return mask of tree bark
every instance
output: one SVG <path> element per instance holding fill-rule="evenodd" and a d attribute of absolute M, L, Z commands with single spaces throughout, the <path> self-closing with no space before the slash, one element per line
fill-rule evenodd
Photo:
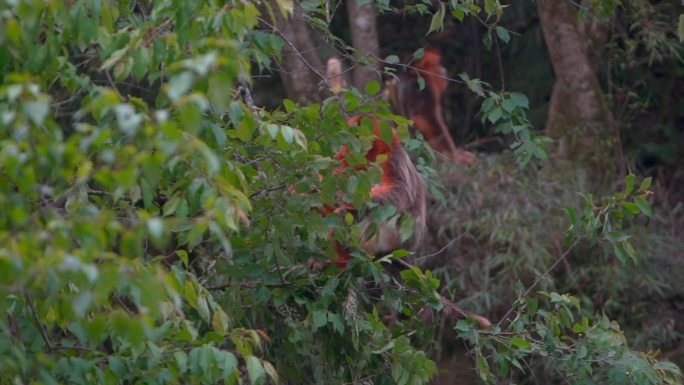
<path fill-rule="evenodd" d="M 613 120 L 610 110 L 605 102 L 596 73 L 599 56 L 596 52 L 602 47 L 590 46 L 590 43 L 604 44 L 602 30 L 598 24 L 581 23 L 573 6 L 569 1 L 549 0 L 539 0 L 537 4 L 542 29 L 556 78 L 552 93 L 546 125 L 547 134 L 558 141 L 558 155 L 591 166 L 602 175 L 615 164 L 611 148 Z"/>
<path fill-rule="evenodd" d="M 287 97 L 292 100 L 305 104 L 323 100 L 328 94 L 323 75 L 320 71 L 324 68 L 321 60 L 318 56 L 306 22 L 301 16 L 301 10 L 296 8 L 290 19 L 285 19 L 278 11 L 278 6 L 275 0 L 271 0 L 270 3 L 275 15 L 275 27 L 284 41 L 280 66 L 282 71 L 281 76 Z"/>
<path fill-rule="evenodd" d="M 347 10 L 352 38 L 352 44 L 357 53 L 363 57 L 367 57 L 373 63 L 375 63 L 375 57 L 379 57 L 379 43 L 375 11 L 372 4 L 361 5 L 355 0 L 349 0 L 347 3 Z M 362 90 L 367 82 L 380 79 L 376 65 L 362 66 L 364 65 L 357 65 L 354 70 L 354 86 Z"/>

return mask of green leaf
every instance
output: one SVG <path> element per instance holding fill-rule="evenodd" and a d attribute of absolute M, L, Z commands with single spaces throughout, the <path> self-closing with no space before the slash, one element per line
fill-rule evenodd
<path fill-rule="evenodd" d="M 574 208 L 570 207 L 566 207 L 565 209 L 568 216 L 569 222 L 570 220 L 571 225 L 573 225 L 577 222 L 577 218 L 576 211 Z"/>
<path fill-rule="evenodd" d="M 443 29 L 444 18 L 445 14 L 445 3 L 441 2 L 439 4 L 440 6 L 431 19 L 431 23 L 427 35 L 435 31 Z"/>
<path fill-rule="evenodd" d="M 11 42 L 15 45 L 19 45 L 21 41 L 21 29 L 19 24 L 15 18 L 11 18 L 6 21 L 6 32 L 7 36 Z"/>
<path fill-rule="evenodd" d="M 636 203 L 628 202 L 620 202 L 620 205 L 627 210 L 633 214 L 638 214 L 640 210 Z"/>
<path fill-rule="evenodd" d="M 525 95 L 521 93 L 514 92 L 510 94 L 510 100 L 511 100 L 519 107 L 525 109 L 529 108 L 529 101 L 526 95 Z"/>
<path fill-rule="evenodd" d="M 330 313 L 329 311 L 328 316 L 328 321 L 332 323 L 334 330 L 336 331 L 341 335 L 343 334 L 344 330 L 344 323 L 341 315 L 336 313 Z"/>
<path fill-rule="evenodd" d="M 282 16 L 286 18 L 290 16 L 293 13 L 294 9 L 294 1 L 292 0 L 277 0 L 277 4 L 279 9 L 281 12 Z"/>
<path fill-rule="evenodd" d="M 214 107 L 215 111 L 219 113 L 226 111 L 230 100 L 231 90 L 233 86 L 231 77 L 224 73 L 216 72 L 218 73 L 213 73 L 209 76 L 208 85 L 208 96 L 210 101 Z"/>
<path fill-rule="evenodd" d="M 606 234 L 606 238 L 611 242 L 621 242 L 626 240 L 630 238 L 631 236 L 624 233 L 625 232 L 617 231 L 611 231 Z"/>
<path fill-rule="evenodd" d="M 502 105 L 503 109 L 510 113 L 517 107 L 516 103 L 511 99 L 505 99 L 502 103 Z"/>
<path fill-rule="evenodd" d="M 359 99 L 357 95 L 352 91 L 347 91 L 344 96 L 345 106 L 348 111 L 353 111 L 357 109 L 359 105 Z"/>
<path fill-rule="evenodd" d="M 385 121 L 381 121 L 379 125 L 379 129 L 380 139 L 387 144 L 390 145 L 393 143 L 394 133 L 394 131 L 388 122 Z"/>
<path fill-rule="evenodd" d="M 645 191 L 649 189 L 651 185 L 652 181 L 652 177 L 648 177 L 644 179 L 640 185 L 639 190 L 641 191 Z"/>
<path fill-rule="evenodd" d="M 227 136 L 222 127 L 216 124 L 211 124 L 211 129 L 217 144 L 219 147 L 223 147 L 226 143 L 227 139 Z"/>
<path fill-rule="evenodd" d="M 266 373 L 262 365 L 260 360 L 256 357 L 252 356 L 248 356 L 244 357 L 249 379 L 251 384 L 258 385 L 264 383 L 266 379 Z"/>
<path fill-rule="evenodd" d="M 646 199 L 646 195 L 642 195 L 634 197 L 634 202 L 642 213 L 649 217 L 653 216 L 652 215 L 652 210 L 651 205 Z"/>
<path fill-rule="evenodd" d="M 618 259 L 622 264 L 626 264 L 629 257 L 623 245 L 623 243 L 619 242 L 618 243 L 614 243 L 613 246 L 614 253 Z"/>
<path fill-rule="evenodd" d="M 456 6 L 451 9 L 452 16 L 458 20 L 459 22 L 463 22 L 464 19 L 466 15 L 466 13 L 460 4 L 456 4 Z"/>
<path fill-rule="evenodd" d="M 186 353 L 182 351 L 177 351 L 173 353 L 173 355 L 174 359 L 178 368 L 179 368 L 180 372 L 183 373 L 188 370 L 188 357 Z"/>
<path fill-rule="evenodd" d="M 49 112 L 49 104 L 47 99 L 41 99 L 39 100 L 34 100 L 23 103 L 24 112 L 27 116 L 34 124 L 38 125 L 42 125 Z"/>
<path fill-rule="evenodd" d="M 72 304 L 72 308 L 75 314 L 80 317 L 84 317 L 87 311 L 90 307 L 92 303 L 93 299 L 92 292 L 86 291 L 75 298 Z"/>
<path fill-rule="evenodd" d="M 487 50 L 491 51 L 492 46 L 493 42 L 491 30 L 490 30 L 486 33 L 484 34 L 483 39 L 483 43 Z"/>
<path fill-rule="evenodd" d="M 108 70 L 120 61 L 128 52 L 129 47 L 128 46 L 114 51 L 106 61 L 104 61 L 99 70 L 104 71 Z"/>
<path fill-rule="evenodd" d="M 526 340 L 519 337 L 514 337 L 510 340 L 512 345 L 522 349 L 529 349 L 531 346 L 530 342 Z"/>
<path fill-rule="evenodd" d="M 400 240 L 402 243 L 409 239 L 413 234 L 415 230 L 415 222 L 413 218 L 408 215 L 404 215 L 400 222 L 399 235 L 400 233 Z"/>
<path fill-rule="evenodd" d="M 510 40 L 510 36 L 508 31 L 504 28 L 500 26 L 497 26 L 496 28 L 496 32 L 498 36 L 504 43 L 508 43 Z"/>
<path fill-rule="evenodd" d="M 672 373 L 676 375 L 681 375 L 681 371 L 679 367 L 675 364 L 671 362 L 663 361 L 659 361 L 653 364 L 653 368 L 657 370 L 661 370 L 666 371 Z"/>
<path fill-rule="evenodd" d="M 528 314 L 531 318 L 533 316 L 537 313 L 538 308 L 538 304 L 539 302 L 537 298 L 529 298 L 529 297 L 525 299 L 528 309 Z"/>
<path fill-rule="evenodd" d="M 214 314 L 212 318 L 212 329 L 219 333 L 224 333 L 228 331 L 230 326 L 230 321 L 227 315 L 223 310 L 223 309 L 219 307 L 214 307 Z"/>
<path fill-rule="evenodd" d="M 486 13 L 491 15 L 492 14 L 497 10 L 497 7 L 496 0 L 486 0 L 484 1 L 485 7 L 485 11 Z"/>
<path fill-rule="evenodd" d="M 226 351 L 222 351 L 215 357 L 217 365 L 222 371 L 222 376 L 223 380 L 227 383 L 233 383 L 233 379 L 238 372 L 238 362 L 234 354 Z"/>
<path fill-rule="evenodd" d="M 183 250 L 176 250 L 175 253 L 183 263 L 184 266 L 187 267 L 189 263 L 189 257 L 187 251 Z"/>
<path fill-rule="evenodd" d="M 315 329 L 321 328 L 327 324 L 327 312 L 322 310 L 317 310 L 313 312 L 313 325 Z"/>
<path fill-rule="evenodd" d="M 495 123 L 503 117 L 503 110 L 498 107 L 494 109 L 487 115 L 488 120 L 493 124 Z"/>
<path fill-rule="evenodd" d="M 288 113 L 293 113 L 296 109 L 296 104 L 292 101 L 288 99 L 284 99 L 283 102 L 285 109 Z"/>
<path fill-rule="evenodd" d="M 134 108 L 129 104 L 118 104 L 114 106 L 114 111 L 116 116 L 119 129 L 128 135 L 135 135 L 135 134 L 143 121 L 143 115 L 136 113 Z"/>
<path fill-rule="evenodd" d="M 144 47 L 142 47 L 136 51 L 133 56 L 132 72 L 135 77 L 138 81 L 142 79 L 148 71 L 150 64 L 151 59 L 149 49 Z"/>
<path fill-rule="evenodd" d="M 151 236 L 158 239 L 161 239 L 164 233 L 164 223 L 162 219 L 158 217 L 154 217 L 147 220 L 147 228 Z"/>
<path fill-rule="evenodd" d="M 184 290 L 185 298 L 192 307 L 196 307 L 198 298 L 197 293 L 195 286 L 191 281 L 187 280 L 186 282 L 185 280 Z"/>
<path fill-rule="evenodd" d="M 369 95 L 373 95 L 377 94 L 380 90 L 380 86 L 378 82 L 376 81 L 372 81 L 365 84 L 365 92 Z"/>
<path fill-rule="evenodd" d="M 468 333 L 474 330 L 473 325 L 469 322 L 466 320 L 462 319 L 457 321 L 457 323 L 455 327 L 456 330 L 463 333 Z"/>
<path fill-rule="evenodd" d="M 635 178 L 636 178 L 634 174 L 629 174 L 625 176 L 625 196 L 629 196 L 632 192 L 635 184 Z"/>
<path fill-rule="evenodd" d="M 271 379 L 275 384 L 279 384 L 279 376 L 276 370 L 270 362 L 266 361 L 262 361 L 262 363 L 263 367 Z"/>
<path fill-rule="evenodd" d="M 418 76 L 417 78 L 417 82 L 419 87 L 419 90 L 424 90 L 426 86 L 426 82 L 424 78 L 422 76 Z"/>
<path fill-rule="evenodd" d="M 187 92 L 191 88 L 194 81 L 194 76 L 190 71 L 186 71 L 172 77 L 169 82 L 167 86 L 167 95 L 171 101 L 176 101 Z"/>
<path fill-rule="evenodd" d="M 204 296 L 198 296 L 197 300 L 197 304 L 196 308 L 200 316 L 205 322 L 210 323 L 211 319 L 211 311 L 210 313 L 208 302 L 206 297 Z"/>
<path fill-rule="evenodd" d="M 679 18 L 677 31 L 678 37 L 680 43 L 684 42 L 684 14 L 680 14 Z"/>
<path fill-rule="evenodd" d="M 384 60 L 386 63 L 391 64 L 398 64 L 400 61 L 399 57 L 396 55 L 388 55 Z"/>

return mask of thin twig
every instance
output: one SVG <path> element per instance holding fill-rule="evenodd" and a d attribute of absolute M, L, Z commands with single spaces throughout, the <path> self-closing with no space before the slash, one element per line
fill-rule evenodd
<path fill-rule="evenodd" d="M 460 308 L 456 303 L 438 293 L 437 294 L 441 303 L 444 308 L 444 315 L 449 318 L 463 319 L 468 318 L 473 318 L 478 323 L 481 328 L 486 329 L 490 327 L 491 323 L 487 318 Z M 392 263 L 404 269 L 413 269 L 415 266 L 401 259 L 393 259 Z"/>
<path fill-rule="evenodd" d="M 97 350 L 90 348 L 82 346 L 71 346 L 57 345 L 52 348 L 54 350 L 77 350 L 86 351 L 90 353 L 99 355 L 103 354 L 103 353 Z"/>
<path fill-rule="evenodd" d="M 565 251 L 561 256 L 557 258 L 551 266 L 549 266 L 545 272 L 535 280 L 533 284 L 522 294 L 521 298 L 527 297 L 531 291 L 557 267 L 569 254 L 579 242 L 582 238 L 577 238 Z M 511 307 L 499 321 L 498 320 L 497 326 L 500 326 L 514 310 L 513 305 Z"/>
<path fill-rule="evenodd" d="M 501 85 L 501 89 L 505 91 L 505 80 L 504 71 L 503 67 L 501 54 L 498 37 L 493 39 L 495 40 L 494 41 L 496 49 L 497 56 L 498 68 L 500 73 Z"/>
<path fill-rule="evenodd" d="M 285 286 L 285 282 L 278 259 L 277 253 L 274 253 L 273 255 L 276 267 L 276 270 L 278 274 L 278 276 L 282 285 Z"/>
<path fill-rule="evenodd" d="M 421 258 L 427 258 L 435 256 L 440 254 L 448 248 L 457 241 L 461 239 L 465 234 L 466 233 L 464 233 L 453 239 L 446 245 L 443 247 L 438 251 L 431 254 L 425 255 L 421 255 Z"/>
<path fill-rule="evenodd" d="M 104 72 L 108 81 L 108 82 L 112 88 L 117 94 L 119 97 L 123 98 L 123 97 L 119 91 L 114 81 L 111 77 L 109 73 L 109 71 L 105 70 Z"/>
<path fill-rule="evenodd" d="M 47 345 L 49 351 L 53 350 L 53 345 L 50 339 L 45 326 L 40 320 L 37 313 L 35 306 L 30 295 L 26 293 L 25 296 L 29 309 L 34 320 L 40 331 L 42 337 L 44 341 Z"/>
<path fill-rule="evenodd" d="M 258 196 L 262 194 L 276 191 L 284 189 L 288 186 L 286 185 L 281 185 L 275 187 L 259 190 L 254 192 L 250 195 L 250 199 Z"/>
<path fill-rule="evenodd" d="M 283 287 L 296 284 L 293 282 L 282 281 L 277 283 L 271 283 L 263 281 L 254 281 L 252 282 L 229 282 L 222 284 L 206 287 L 207 290 L 212 291 L 217 291 L 224 290 L 230 287 L 237 286 L 253 288 L 258 286 L 277 287 Z"/>
<path fill-rule="evenodd" d="M 292 50 L 295 54 L 305 65 L 308 68 L 318 76 L 326 85 L 328 89 L 332 88 L 326 76 L 316 69 L 316 67 L 311 64 L 295 46 L 284 34 L 273 25 L 268 22 L 264 19 L 259 17 L 258 20 L 272 30 L 278 34 L 286 43 Z"/>

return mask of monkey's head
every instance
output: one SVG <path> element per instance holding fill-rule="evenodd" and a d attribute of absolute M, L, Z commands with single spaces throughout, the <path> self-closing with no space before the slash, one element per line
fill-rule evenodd
<path fill-rule="evenodd" d="M 438 49 L 432 47 L 428 47 L 424 49 L 423 56 L 416 65 L 419 68 L 440 66 L 441 55 Z"/>
<path fill-rule="evenodd" d="M 440 100 L 442 94 L 446 89 L 449 81 L 444 78 L 447 74 L 445 68 L 440 65 L 441 56 L 440 51 L 432 47 L 426 47 L 424 51 L 423 57 L 413 65 L 418 70 L 414 70 L 412 76 L 419 76 L 425 79 L 427 83 L 427 87 L 433 94 L 436 100 Z"/>

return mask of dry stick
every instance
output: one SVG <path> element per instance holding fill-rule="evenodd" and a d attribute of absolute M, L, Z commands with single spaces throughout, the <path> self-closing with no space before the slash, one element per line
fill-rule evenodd
<path fill-rule="evenodd" d="M 308 68 L 317 76 L 323 81 L 327 89 L 330 90 L 332 86 L 328 78 L 323 74 L 304 57 L 301 51 L 297 49 L 293 43 L 279 30 L 278 30 L 276 26 L 269 23 L 263 18 L 258 17 L 257 19 L 280 36 L 292 50 L 295 54 L 304 64 Z M 332 93 L 333 97 L 334 97 L 338 100 L 340 107 L 340 112 L 345 115 L 344 109 L 342 108 L 343 104 L 343 100 L 339 94 Z"/>
<path fill-rule="evenodd" d="M 48 346 L 48 350 L 53 351 L 53 345 L 46 330 L 45 325 L 41 322 L 39 318 L 34 304 L 30 295 L 25 293 L 25 297 L 29 307 L 32 316 L 40 331 L 42 337 L 44 341 Z"/>
<path fill-rule="evenodd" d="M 462 309 L 455 303 L 437 292 L 441 303 L 444 307 L 444 313 L 446 317 L 459 319 L 472 318 L 476 321 L 481 328 L 486 329 L 492 325 L 488 319 L 484 317 Z M 392 263 L 406 269 L 413 269 L 415 266 L 401 259 L 393 259 Z"/>
<path fill-rule="evenodd" d="M 308 68 L 324 81 L 324 82 L 329 89 L 330 85 L 328 79 L 322 74 L 310 63 L 306 59 L 303 55 L 295 46 L 291 41 L 289 41 L 281 31 L 277 29 L 275 25 L 272 25 L 262 18 L 258 18 L 258 20 L 271 29 L 277 33 L 286 43 L 293 51 L 295 54 L 305 65 Z"/>
<path fill-rule="evenodd" d="M 609 126 L 613 129 L 615 140 L 616 159 L 618 175 L 618 185 L 622 182 L 627 173 L 626 168 L 626 163 L 623 150 L 621 137 L 620 128 L 613 115 L 611 112 L 609 112 L 607 118 Z"/>
<path fill-rule="evenodd" d="M 426 255 L 421 255 L 421 258 L 427 258 L 435 256 L 440 254 L 465 235 L 465 233 L 463 233 L 450 241 L 449 243 L 436 252 Z"/>
<path fill-rule="evenodd" d="M 570 252 L 579 242 L 582 238 L 577 238 L 566 250 L 542 275 L 538 277 L 532 285 L 522 294 L 521 298 L 527 297 L 532 290 L 545 278 L 554 270 L 556 266 L 564 260 Z M 513 305 L 502 318 L 498 321 L 497 326 L 500 326 L 514 310 Z"/>
<path fill-rule="evenodd" d="M 495 45 L 496 47 L 497 59 L 500 75 L 501 85 L 501 89 L 505 91 L 505 80 L 504 71 L 503 67 L 502 60 L 498 38 L 494 38 Z"/>

